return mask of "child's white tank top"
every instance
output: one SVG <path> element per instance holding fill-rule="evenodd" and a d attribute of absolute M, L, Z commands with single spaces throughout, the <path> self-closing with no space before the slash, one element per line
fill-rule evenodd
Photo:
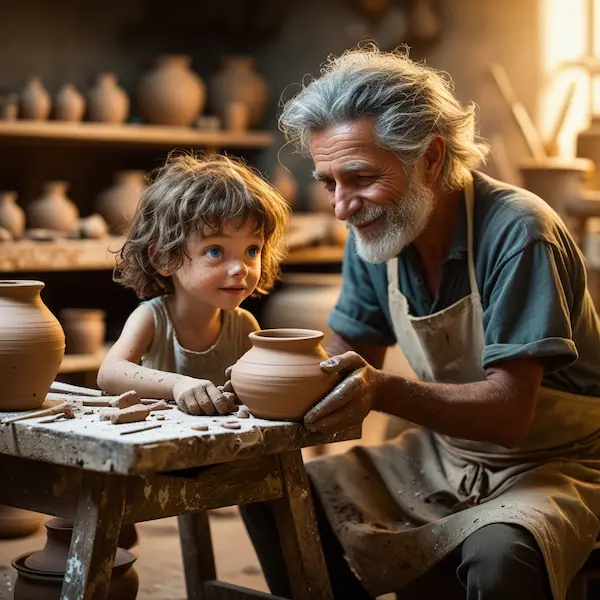
<path fill-rule="evenodd" d="M 248 312 L 238 307 L 232 310 L 223 310 L 222 328 L 214 345 L 205 351 L 197 352 L 183 348 L 179 343 L 172 323 L 164 296 L 160 296 L 141 303 L 151 309 L 154 319 L 155 333 L 150 346 L 141 363 L 145 367 L 181 374 L 211 381 L 216 385 L 223 385 L 226 379 L 224 373 L 225 369 L 236 362 L 252 345 L 247 335 L 247 322 L 254 319 Z"/>

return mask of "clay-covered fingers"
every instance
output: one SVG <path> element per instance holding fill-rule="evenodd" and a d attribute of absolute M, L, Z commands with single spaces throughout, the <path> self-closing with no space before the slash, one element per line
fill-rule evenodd
<path fill-rule="evenodd" d="M 231 413 L 235 408 L 235 403 L 232 399 L 231 394 L 223 392 L 220 388 L 223 386 L 218 387 L 211 384 L 205 387 L 205 389 L 213 408 L 218 414 L 223 415 Z"/>
<path fill-rule="evenodd" d="M 196 398 L 193 390 L 187 390 L 178 396 L 175 400 L 177 407 L 183 412 L 194 415 L 202 415 L 203 411 L 201 407 Z"/>
<path fill-rule="evenodd" d="M 358 386 L 355 380 L 359 374 L 355 372 L 344 379 L 330 391 L 328 395 L 314 406 L 304 417 L 304 424 L 310 429 L 315 422 L 339 410 L 346 405 L 351 403 L 354 399 Z"/>
<path fill-rule="evenodd" d="M 310 431 L 321 433 L 336 431 L 346 428 L 352 425 L 360 424 L 363 418 L 357 418 L 357 411 L 353 411 L 353 404 L 347 404 L 321 418 L 305 424 Z"/>
<path fill-rule="evenodd" d="M 350 373 L 367 365 L 367 363 L 363 357 L 353 351 L 348 351 L 343 354 L 334 356 L 320 363 L 321 370 L 327 373 L 337 373 L 342 377 Z"/>

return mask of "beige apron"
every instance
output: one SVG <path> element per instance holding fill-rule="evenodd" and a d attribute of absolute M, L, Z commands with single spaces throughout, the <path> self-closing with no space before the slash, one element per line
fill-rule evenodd
<path fill-rule="evenodd" d="M 312 461 L 307 465 L 322 503 L 353 569 L 373 596 L 397 590 L 426 571 L 459 546 L 469 534 L 490 523 L 511 523 L 523 526 L 533 534 L 545 558 L 554 600 L 564 600 L 569 582 L 588 557 L 600 529 L 600 398 L 580 396 L 543 388 L 539 392 L 535 419 L 524 441 L 515 449 L 438 435 L 424 428 L 412 428 L 379 447 L 357 447 L 345 454 Z M 471 294 L 446 309 L 425 317 L 411 317 L 407 300 L 398 290 L 397 258 L 388 262 L 389 303 L 396 336 L 409 363 L 420 379 L 441 382 L 462 383 L 486 379 L 481 364 L 484 336 L 481 304 L 476 281 L 473 252 L 473 181 L 465 189 L 468 232 L 468 263 Z"/>

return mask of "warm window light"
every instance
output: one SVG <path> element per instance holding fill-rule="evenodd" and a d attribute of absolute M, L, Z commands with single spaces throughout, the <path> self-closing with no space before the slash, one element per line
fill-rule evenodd
<path fill-rule="evenodd" d="M 578 132 L 588 127 L 590 114 L 589 74 L 581 68 L 566 68 L 565 64 L 580 60 L 588 54 L 588 1 L 600 4 L 599 0 L 542 0 L 540 4 L 541 12 L 541 67 L 543 76 L 539 104 L 539 128 L 544 139 L 551 137 L 561 105 L 572 82 L 576 81 L 576 88 L 565 120 L 558 139 L 558 155 L 565 157 L 573 157 L 576 153 L 576 137 Z M 594 47 L 600 51 L 600 10 L 595 10 L 597 25 L 594 29 L 596 40 Z M 600 115 L 600 75 L 596 78 L 595 111 Z"/>

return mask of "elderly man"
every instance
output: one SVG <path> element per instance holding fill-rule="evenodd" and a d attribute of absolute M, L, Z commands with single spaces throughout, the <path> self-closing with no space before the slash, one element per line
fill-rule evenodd
<path fill-rule="evenodd" d="M 474 108 L 460 106 L 444 76 L 401 55 L 371 48 L 349 52 L 327 64 L 322 74 L 286 104 L 280 121 L 287 136 L 313 157 L 315 177 L 327 188 L 337 217 L 349 224 L 350 234 L 344 257 L 342 291 L 328 323 L 336 334 L 322 368 L 342 375 L 341 383 L 304 417 L 307 428 L 333 430 L 361 422 L 372 409 L 397 416 L 418 425 L 380 447 L 359 447 L 345 454 L 317 460 L 308 464 L 323 546 L 336 598 L 356 600 L 395 591 L 399 598 L 536 599 L 564 600 L 570 580 L 586 560 L 600 529 L 600 325 L 587 288 L 583 258 L 562 221 L 539 197 L 475 171 L 487 151 L 474 132 Z M 290 594 L 272 516 L 265 505 L 248 505 L 242 511 L 272 592 L 283 597 Z M 418 380 L 380 370 L 387 347 L 399 343 Z"/>

